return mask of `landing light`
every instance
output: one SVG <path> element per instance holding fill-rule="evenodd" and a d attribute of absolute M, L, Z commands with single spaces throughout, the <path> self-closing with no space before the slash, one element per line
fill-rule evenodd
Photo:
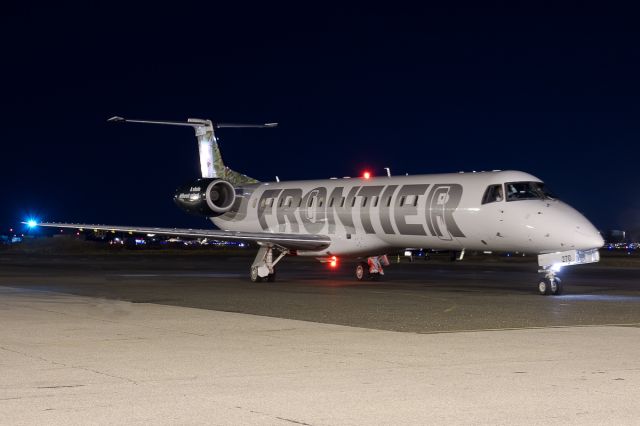
<path fill-rule="evenodd" d="M 551 268 L 554 272 L 558 272 L 562 269 L 563 265 L 560 263 L 554 263 Z"/>
<path fill-rule="evenodd" d="M 38 222 L 37 221 L 33 219 L 28 219 L 26 223 L 29 229 L 36 227 L 38 224 Z"/>

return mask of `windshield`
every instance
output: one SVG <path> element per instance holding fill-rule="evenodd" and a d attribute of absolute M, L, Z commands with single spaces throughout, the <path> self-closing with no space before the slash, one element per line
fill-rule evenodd
<path fill-rule="evenodd" d="M 542 200 L 555 198 L 545 187 L 545 185 L 541 182 L 511 182 L 505 184 L 507 195 L 506 201 L 528 200 L 537 199 Z"/>

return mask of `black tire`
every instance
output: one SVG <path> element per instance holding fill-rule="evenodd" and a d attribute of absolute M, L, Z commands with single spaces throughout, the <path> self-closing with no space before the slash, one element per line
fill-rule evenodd
<path fill-rule="evenodd" d="M 562 279 L 556 277 L 553 279 L 553 283 L 551 283 L 550 289 L 550 293 L 555 296 L 560 295 L 563 293 Z"/>
<path fill-rule="evenodd" d="M 266 281 L 269 282 L 275 282 L 276 280 L 276 273 L 274 269 L 274 272 L 266 277 Z"/>
<path fill-rule="evenodd" d="M 360 262 L 356 267 L 356 276 L 357 280 L 362 281 L 368 279 L 370 275 L 369 270 L 368 264 L 363 262 Z"/>
<path fill-rule="evenodd" d="M 257 267 L 251 267 L 250 272 L 250 278 L 251 282 L 261 282 L 262 280 L 262 279 L 258 274 Z"/>
<path fill-rule="evenodd" d="M 551 286 L 548 278 L 543 278 L 539 281 L 538 286 L 538 293 L 541 295 L 545 295 L 545 296 L 550 294 L 550 290 Z"/>

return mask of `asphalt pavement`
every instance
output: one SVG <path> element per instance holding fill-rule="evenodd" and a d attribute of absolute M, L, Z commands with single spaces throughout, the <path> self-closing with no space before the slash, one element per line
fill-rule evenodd
<path fill-rule="evenodd" d="M 598 264 L 568 267 L 561 273 L 565 292 L 562 296 L 541 296 L 537 294 L 537 266 L 531 262 L 446 262 L 441 260 L 392 263 L 381 280 L 360 282 L 354 278 L 354 263 L 342 263 L 334 270 L 312 259 L 286 258 L 279 264 L 276 283 L 251 283 L 248 279 L 248 267 L 252 260 L 249 256 L 151 255 L 137 254 L 133 255 L 95 256 L 0 256 L 0 285 L 51 291 L 140 303 L 150 303 L 266 316 L 385 330 L 425 333 L 546 327 L 640 324 L 640 269 L 603 267 Z"/>

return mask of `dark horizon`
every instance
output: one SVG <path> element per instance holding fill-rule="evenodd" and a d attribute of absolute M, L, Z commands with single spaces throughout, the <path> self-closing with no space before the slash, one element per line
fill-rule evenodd
<path fill-rule="evenodd" d="M 295 180 L 359 175 L 365 168 L 380 176 L 388 166 L 395 175 L 502 169 L 524 170 L 542 179 L 560 198 L 582 212 L 600 229 L 640 229 L 640 193 L 637 167 L 640 150 L 640 37 L 636 9 L 604 9 L 600 4 L 537 8 L 423 7 L 407 9 L 346 6 L 323 9 L 298 6 L 250 5 L 169 8 L 165 6 L 120 6 L 113 4 L 85 8 L 61 5 L 5 7 L 1 27 L 5 73 L 1 101 L 3 164 L 0 173 L 3 183 L 0 226 L 7 227 L 31 215 L 51 221 L 180 227 L 207 227 L 205 220 L 183 214 L 172 202 L 173 189 L 199 176 L 196 143 L 191 129 L 106 123 L 113 114 L 131 118 L 182 120 L 190 117 L 235 122 L 280 122 L 278 129 L 220 129 L 221 149 L 227 166 L 261 180 Z"/>

